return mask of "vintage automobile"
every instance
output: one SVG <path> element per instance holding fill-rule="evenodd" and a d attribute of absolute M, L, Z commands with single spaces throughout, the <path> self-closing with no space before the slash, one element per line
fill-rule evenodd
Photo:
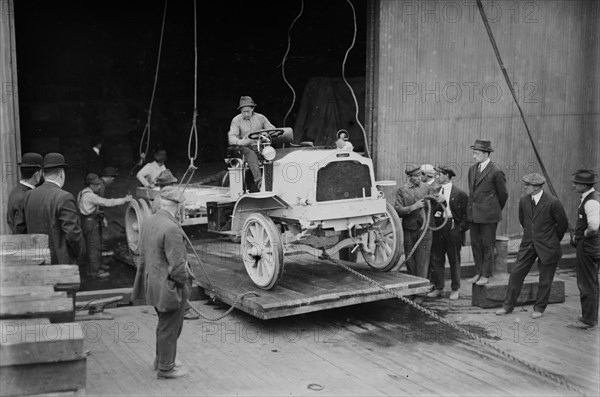
<path fill-rule="evenodd" d="M 228 164 L 229 187 L 215 187 L 189 184 L 184 193 L 186 200 L 182 226 L 207 223 L 209 231 L 228 235 L 239 240 L 243 263 L 250 278 L 258 287 L 267 290 L 274 287 L 283 274 L 285 257 L 303 252 L 311 252 L 317 256 L 324 252 L 331 256 L 340 252 L 359 251 L 367 264 L 374 269 L 388 271 L 398 264 L 403 253 L 403 239 L 401 222 L 393 207 L 388 203 L 379 187 L 396 185 L 395 181 L 375 181 L 372 160 L 353 151 L 291 144 L 294 134 L 290 127 L 252 132 L 250 138 L 256 139 L 263 175 L 260 192 L 249 193 L 246 182 L 246 167 L 243 160 L 232 158 L 226 160 Z M 136 200 L 132 200 L 126 214 L 126 233 L 131 253 L 137 254 L 139 234 L 144 220 L 150 213 L 150 201 L 158 192 L 138 187 Z M 287 145 L 275 150 L 273 145 Z"/>

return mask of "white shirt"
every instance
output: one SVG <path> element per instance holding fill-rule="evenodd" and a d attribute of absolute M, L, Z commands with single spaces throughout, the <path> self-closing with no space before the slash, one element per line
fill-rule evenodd
<path fill-rule="evenodd" d="M 46 181 L 50 182 L 56 185 L 62 189 L 62 185 L 58 182 L 54 180 L 50 179 L 46 179 Z"/>
<path fill-rule="evenodd" d="M 479 164 L 479 172 L 483 172 L 483 171 L 490 162 L 491 160 L 488 158 L 483 162 Z"/>
<path fill-rule="evenodd" d="M 100 206 L 105 207 L 111 207 L 120 205 L 126 203 L 125 198 L 107 199 L 99 196 L 89 187 L 87 187 L 78 193 L 78 206 L 81 214 L 85 216 L 95 214 Z"/>
<path fill-rule="evenodd" d="M 540 199 L 541 199 L 543 192 L 543 190 L 541 190 L 541 191 L 534 195 L 531 195 L 532 200 L 534 201 L 536 205 L 538 204 Z"/>
<path fill-rule="evenodd" d="M 98 147 L 94 147 L 92 148 L 95 153 L 99 156 L 100 154 L 100 149 L 96 148 Z"/>
<path fill-rule="evenodd" d="M 452 215 L 450 207 L 450 198 L 452 186 L 452 182 L 449 182 L 441 186 L 441 192 L 445 199 L 446 203 L 445 202 L 446 208 L 444 214 L 444 218 L 452 218 Z"/>
<path fill-rule="evenodd" d="M 137 179 L 145 186 L 147 187 L 154 184 L 156 180 L 160 173 L 167 169 L 164 164 L 160 165 L 155 161 L 145 165 L 136 175 Z"/>
<path fill-rule="evenodd" d="M 22 179 L 19 183 L 31 189 L 33 189 L 36 187 L 32 185 L 31 184 L 23 180 Z"/>
<path fill-rule="evenodd" d="M 584 233 L 587 237 L 587 230 L 590 230 L 590 232 L 595 232 L 599 230 L 600 224 L 600 203 L 594 200 L 590 200 L 585 203 L 584 209 L 587 219 L 588 223 L 588 227 Z M 591 189 L 583 193 L 579 207 L 582 201 L 590 194 L 596 189 L 592 188 Z"/>

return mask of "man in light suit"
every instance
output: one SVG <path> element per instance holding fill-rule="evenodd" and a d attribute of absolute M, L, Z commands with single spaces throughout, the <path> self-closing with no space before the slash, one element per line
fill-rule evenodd
<path fill-rule="evenodd" d="M 495 259 L 494 251 L 495 247 L 497 223 L 502 219 L 501 213 L 508 198 L 508 194 L 505 175 L 496 164 L 490 161 L 490 154 L 493 150 L 490 141 L 476 140 L 475 144 L 471 146 L 473 153 L 473 158 L 477 163 L 469 169 L 468 174 L 469 197 L 467 211 L 468 219 L 471 223 L 470 232 L 472 251 L 477 275 L 467 281 L 481 285 L 486 285 L 492 275 Z"/>
<path fill-rule="evenodd" d="M 568 221 L 563 207 L 559 200 L 544 191 L 545 178 L 541 174 L 533 173 L 522 177 L 523 187 L 526 195 L 522 196 L 519 203 L 519 220 L 524 232 L 515 265 L 511 272 L 505 300 L 502 309 L 497 310 L 496 315 L 504 315 L 512 312 L 521 290 L 524 279 L 529 272 L 535 260 L 539 258 L 539 284 L 536 301 L 531 317 L 538 318 L 542 316 L 546 308 L 557 264 L 562 256 L 562 252 L 560 243 L 568 227 Z"/>
<path fill-rule="evenodd" d="M 144 223 L 141 233 L 139 245 L 140 255 L 132 295 L 133 300 L 144 300 L 147 305 L 154 306 L 158 317 L 158 322 L 156 332 L 156 355 L 153 369 L 158 370 L 157 378 L 162 379 L 178 378 L 187 375 L 180 362 L 176 361 L 177 347 L 177 342 L 182 330 L 185 311 L 191 290 L 191 280 L 186 259 L 186 251 L 183 232 L 175 217 L 184 201 L 183 192 L 176 187 L 168 186 L 160 191 L 161 204 L 156 214 L 152 214 Z"/>
<path fill-rule="evenodd" d="M 79 213 L 75 199 L 71 193 L 62 190 L 65 180 L 65 169 L 67 165 L 62 155 L 58 153 L 49 153 L 44 156 L 43 165 L 43 171 L 45 182 L 40 186 L 26 193 L 23 201 L 26 229 L 23 233 L 36 234 L 46 234 L 49 238 L 49 248 L 51 256 L 51 264 L 76 264 L 78 259 L 85 253 L 85 244 L 80 224 Z"/>
<path fill-rule="evenodd" d="M 465 241 L 465 234 L 469 227 L 467 219 L 467 210 L 468 198 L 467 194 L 451 183 L 451 179 L 456 175 L 453 169 L 448 166 L 435 167 L 436 175 L 436 181 L 440 187 L 439 193 L 444 199 L 444 208 L 438 204 L 433 211 L 433 216 L 438 228 L 446 219 L 446 223 L 442 229 L 433 232 L 431 263 L 432 271 L 430 278 L 435 288 L 426 296 L 431 297 L 437 297 L 443 295 L 445 262 L 447 255 L 450 266 L 451 282 L 451 289 L 450 300 L 459 299 L 460 279 L 461 249 Z"/>

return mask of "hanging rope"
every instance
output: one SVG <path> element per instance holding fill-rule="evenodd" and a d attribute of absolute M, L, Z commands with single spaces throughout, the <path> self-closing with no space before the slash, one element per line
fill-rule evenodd
<path fill-rule="evenodd" d="M 352 87 L 347 80 L 345 74 L 345 67 L 349 53 L 353 48 L 355 44 L 356 40 L 357 32 L 357 25 L 355 8 L 350 0 L 346 0 L 352 9 L 354 29 L 352 41 L 350 46 L 347 50 L 344 57 L 342 65 L 342 77 L 345 83 L 349 89 L 351 94 L 354 101 L 355 109 L 355 118 L 358 124 L 362 131 L 365 144 L 365 150 L 367 157 L 371 157 L 370 154 L 369 146 L 365 129 L 359 119 L 359 107 L 358 102 L 356 96 Z"/>
<path fill-rule="evenodd" d="M 130 170 L 130 176 L 137 167 L 141 167 L 148 154 L 151 134 L 151 116 L 157 85 L 162 49 L 162 48 L 167 11 L 168 0 L 165 0 L 165 2 L 159 44 L 157 61 L 152 92 L 150 102 L 147 113 L 147 121 L 143 131 L 139 146 L 139 153 L 140 159 L 138 163 Z"/>
<path fill-rule="evenodd" d="M 197 29 L 197 5 L 196 0 L 194 0 L 194 106 L 192 124 L 188 141 L 188 156 L 190 163 L 179 184 L 179 189 L 183 185 L 183 190 L 184 192 L 192 178 L 197 167 L 194 164 L 198 154 L 198 143 L 197 120 L 198 111 L 197 110 L 197 83 L 198 61 Z M 194 149 L 192 155 L 192 141 Z"/>
<path fill-rule="evenodd" d="M 493 34 L 489 25 L 488 19 L 482 4 L 481 0 L 476 0 L 478 8 L 496 57 L 506 82 L 516 105 L 526 130 L 529 139 L 534 151 L 534 153 L 546 180 L 549 189 L 554 196 L 558 198 L 558 196 L 551 181 L 551 179 L 547 171 L 533 139 L 523 111 L 517 98 L 515 91 L 503 62 Z M 568 226 L 570 234 L 573 235 L 573 228 L 569 222 Z"/>
<path fill-rule="evenodd" d="M 291 112 L 295 104 L 296 98 L 296 93 L 293 87 L 289 82 L 286 77 L 285 72 L 285 63 L 289 54 L 291 46 L 291 31 L 295 24 L 298 20 L 302 14 L 304 9 L 304 0 L 301 0 L 301 6 L 300 10 L 298 14 L 292 22 L 288 29 L 287 37 L 288 41 L 287 48 L 285 53 L 281 64 L 282 74 L 283 79 L 292 92 L 293 97 L 292 102 L 284 118 L 283 122 L 283 126 L 286 127 L 287 125 L 287 119 Z"/>

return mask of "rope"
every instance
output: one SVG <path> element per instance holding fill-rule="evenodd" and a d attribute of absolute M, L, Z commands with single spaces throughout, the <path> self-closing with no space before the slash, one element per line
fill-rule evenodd
<path fill-rule="evenodd" d="M 503 62 L 495 39 L 491 30 L 487 16 L 480 0 L 476 0 L 478 8 L 496 57 L 505 80 L 511 93 L 525 127 L 529 140 L 533 148 L 535 156 L 546 179 L 549 189 L 554 196 L 558 198 L 557 193 L 551 181 L 551 179 L 546 169 L 532 136 L 523 111 L 518 101 L 515 91 Z M 573 229 L 570 223 L 568 223 L 569 232 L 573 237 Z"/>
<path fill-rule="evenodd" d="M 287 119 L 291 112 L 295 104 L 296 98 L 296 93 L 293 87 L 289 82 L 286 77 L 285 72 L 285 63 L 287 59 L 291 46 L 291 38 L 290 34 L 293 27 L 302 14 L 304 9 L 304 0 L 301 0 L 301 6 L 300 10 L 298 14 L 292 22 L 288 29 L 287 37 L 288 41 L 287 48 L 282 60 L 281 67 L 283 80 L 292 92 L 293 97 L 292 102 L 284 118 L 283 123 L 283 127 L 287 126 Z"/>
<path fill-rule="evenodd" d="M 351 0 L 347 0 L 347 1 L 351 8 L 353 16 L 354 29 L 352 41 L 350 46 L 347 50 L 344 57 L 342 64 L 342 77 L 345 83 L 349 89 L 352 97 L 354 101 L 355 109 L 355 118 L 358 124 L 362 131 L 365 144 L 365 152 L 370 159 L 370 151 L 366 133 L 365 129 L 359 119 L 359 107 L 358 102 L 356 96 L 352 87 L 347 80 L 345 74 L 345 67 L 349 53 L 353 48 L 356 42 L 357 30 L 356 12 Z"/>

